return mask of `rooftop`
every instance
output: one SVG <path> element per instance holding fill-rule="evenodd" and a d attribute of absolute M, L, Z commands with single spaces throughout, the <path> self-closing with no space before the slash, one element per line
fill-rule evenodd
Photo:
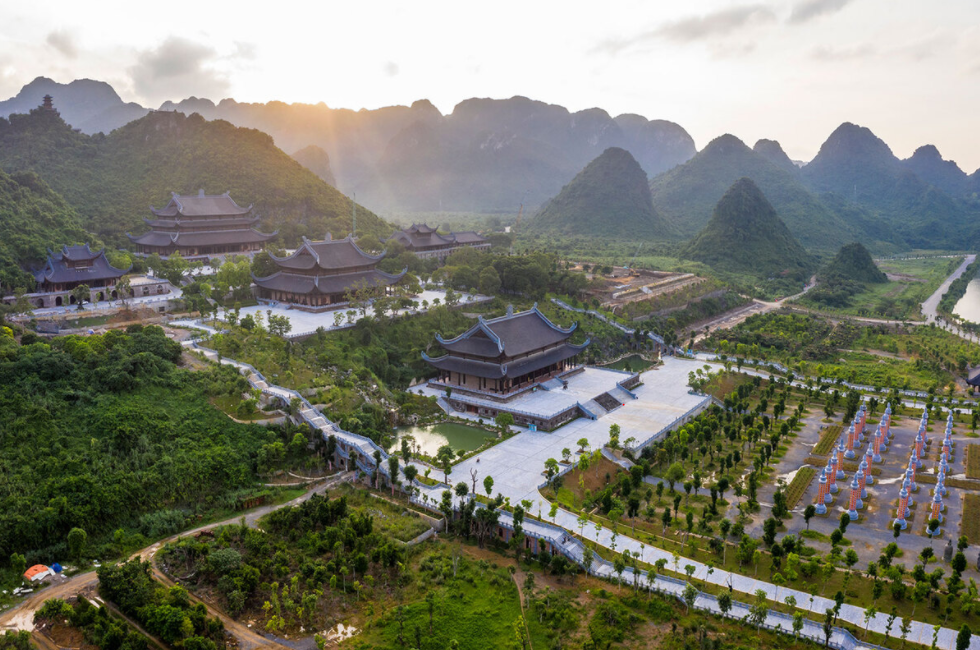
<path fill-rule="evenodd" d="M 61 252 L 55 253 L 50 251 L 46 262 L 43 268 L 35 273 L 35 279 L 39 284 L 44 283 L 61 284 L 75 282 L 86 282 L 120 277 L 129 271 L 130 267 L 126 269 L 119 269 L 112 266 L 105 257 L 104 249 L 97 252 L 92 252 L 88 244 L 76 246 L 64 246 Z M 82 261 L 91 262 L 86 267 L 76 267 L 69 263 L 76 263 Z"/>
<path fill-rule="evenodd" d="M 333 271 L 356 267 L 363 267 L 372 266 L 385 257 L 383 253 L 376 255 L 370 255 L 359 248 L 350 235 L 341 240 L 333 240 L 328 234 L 326 239 L 322 241 L 314 241 L 303 238 L 303 243 L 295 252 L 288 256 L 282 257 L 270 256 L 282 270 L 311 270 L 315 268 L 322 270 Z"/>
<path fill-rule="evenodd" d="M 238 205 L 230 196 L 228 192 L 218 195 L 207 195 L 202 188 L 197 195 L 179 195 L 173 192 L 171 198 L 167 205 L 160 209 L 150 207 L 153 214 L 159 217 L 175 217 L 179 215 L 185 217 L 208 217 L 242 215 L 246 214 L 251 211 L 252 205 L 245 207 Z"/>
<path fill-rule="evenodd" d="M 437 334 L 436 340 L 451 353 L 464 354 L 489 358 L 495 358 L 500 356 L 515 357 L 568 340 L 577 325 L 566 329 L 557 326 L 541 313 L 535 304 L 533 308 L 527 311 L 514 313 L 512 307 L 508 307 L 508 313 L 502 317 L 486 320 L 481 316 L 476 325 L 457 337 L 448 340 Z"/>

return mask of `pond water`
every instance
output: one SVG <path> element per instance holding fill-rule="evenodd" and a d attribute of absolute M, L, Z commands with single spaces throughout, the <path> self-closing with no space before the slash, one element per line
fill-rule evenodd
<path fill-rule="evenodd" d="M 618 370 L 626 370 L 627 363 L 629 366 L 629 370 L 633 372 L 641 372 L 653 366 L 654 364 L 646 360 L 639 355 L 630 355 L 619 360 L 613 363 L 604 365 L 603 367 Z"/>
<path fill-rule="evenodd" d="M 980 278 L 974 278 L 968 285 L 965 294 L 954 306 L 953 313 L 958 316 L 974 323 L 980 323 Z"/>
<path fill-rule="evenodd" d="M 439 447 L 447 444 L 455 451 L 471 451 L 477 449 L 488 439 L 495 438 L 496 434 L 476 427 L 453 423 L 442 423 L 431 426 L 423 427 L 404 427 L 396 429 L 396 439 L 392 447 L 393 451 L 401 448 L 401 440 L 408 435 L 414 438 L 414 446 L 424 453 L 434 457 Z"/>

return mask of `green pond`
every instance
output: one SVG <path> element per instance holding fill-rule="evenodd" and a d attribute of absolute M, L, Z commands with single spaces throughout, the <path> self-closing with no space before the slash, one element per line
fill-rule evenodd
<path fill-rule="evenodd" d="M 641 372 L 655 365 L 638 355 L 630 355 L 619 360 L 613 363 L 604 365 L 603 367 L 618 370 L 626 370 L 627 363 L 631 372 Z"/>
<path fill-rule="evenodd" d="M 439 448 L 444 445 L 448 445 L 455 451 L 471 451 L 480 447 L 488 439 L 495 438 L 496 434 L 476 427 L 453 423 L 442 423 L 424 427 L 404 427 L 396 429 L 396 439 L 391 449 L 397 450 L 401 448 L 401 440 L 408 435 L 414 438 L 413 449 L 417 449 L 423 453 L 434 456 Z"/>

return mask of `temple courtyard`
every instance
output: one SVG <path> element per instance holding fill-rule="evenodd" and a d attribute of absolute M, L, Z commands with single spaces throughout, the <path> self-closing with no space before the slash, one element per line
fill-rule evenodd
<path fill-rule="evenodd" d="M 319 327 L 327 330 L 342 329 L 351 326 L 363 317 L 359 310 L 351 323 L 347 322 L 346 316 L 347 308 L 317 312 L 312 312 L 294 308 L 285 303 L 269 304 L 260 303 L 240 309 L 240 316 L 260 314 L 267 320 L 267 312 L 271 311 L 273 315 L 285 316 L 290 321 L 292 328 L 287 338 L 297 338 L 314 334 Z M 421 305 L 425 300 L 430 308 L 436 304 L 445 304 L 446 290 L 427 289 L 413 299 Z M 477 294 L 460 293 L 459 307 L 463 308 L 468 304 L 475 304 L 489 300 L 488 297 Z M 417 309 L 401 309 L 396 311 L 396 315 L 422 313 L 428 310 L 421 306 Z M 338 326 L 335 320 L 337 312 L 345 314 L 343 322 Z M 373 313 L 369 307 L 368 314 Z M 223 311 L 222 318 L 227 313 Z"/>
<path fill-rule="evenodd" d="M 621 427 L 620 441 L 624 442 L 631 437 L 642 443 L 684 417 L 710 404 L 710 398 L 691 394 L 687 386 L 688 374 L 696 365 L 690 361 L 667 356 L 662 364 L 641 374 L 641 384 L 631 391 L 638 397 L 594 420 L 580 417 L 550 433 L 523 429 L 516 435 L 454 466 L 449 478 L 451 483 L 461 481 L 472 482 L 471 471 L 478 472 L 478 486 L 485 476 L 493 476 L 495 493 L 499 492 L 510 498 L 513 503 L 525 498 L 537 504 L 544 501 L 537 489 L 546 481 L 543 474 L 545 461 L 551 458 L 561 461 L 563 449 L 578 450 L 577 440 L 587 438 L 593 450 L 609 442 L 609 427 L 615 423 Z M 585 390 L 585 394 L 603 386 L 605 381 L 618 382 L 624 375 L 615 371 L 589 368 L 584 372 L 569 379 L 569 391 Z M 559 391 L 538 391 L 530 397 L 532 409 L 534 399 L 549 400 L 548 392 L 565 392 Z"/>

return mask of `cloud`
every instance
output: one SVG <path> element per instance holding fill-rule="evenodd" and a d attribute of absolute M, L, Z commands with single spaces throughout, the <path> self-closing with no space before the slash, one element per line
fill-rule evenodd
<path fill-rule="evenodd" d="M 128 69 L 135 91 L 152 102 L 170 99 L 181 99 L 192 96 L 220 98 L 226 94 L 230 86 L 227 75 L 213 67 L 213 63 L 220 58 L 213 48 L 179 37 L 170 36 L 156 48 L 139 52 L 135 64 Z"/>
<path fill-rule="evenodd" d="M 826 62 L 849 61 L 874 57 L 878 54 L 878 50 L 874 45 L 868 44 L 861 44 L 853 46 L 837 48 L 822 46 L 815 48 L 811 54 L 812 58 L 819 61 Z"/>
<path fill-rule="evenodd" d="M 652 41 L 665 40 L 684 43 L 688 43 L 715 37 L 724 37 L 750 26 L 773 22 L 777 16 L 767 5 L 753 4 L 727 8 L 699 16 L 694 16 L 662 25 L 654 29 L 626 39 L 611 39 L 598 44 L 594 51 L 615 54 L 623 50 Z"/>
<path fill-rule="evenodd" d="M 257 46 L 253 43 L 238 41 L 234 41 L 235 51 L 231 54 L 229 58 L 251 61 L 257 59 Z"/>
<path fill-rule="evenodd" d="M 72 59 L 76 58 L 78 54 L 78 48 L 73 35 L 64 30 L 56 30 L 49 33 L 46 38 L 46 43 L 66 57 Z"/>
<path fill-rule="evenodd" d="M 792 10 L 788 22 L 796 24 L 807 22 L 818 17 L 835 13 L 839 11 L 852 2 L 854 0 L 803 0 L 795 5 Z"/>
<path fill-rule="evenodd" d="M 384 72 L 387 76 L 392 77 L 397 76 L 400 72 L 400 68 L 398 64 L 392 61 L 388 61 L 384 66 Z"/>

